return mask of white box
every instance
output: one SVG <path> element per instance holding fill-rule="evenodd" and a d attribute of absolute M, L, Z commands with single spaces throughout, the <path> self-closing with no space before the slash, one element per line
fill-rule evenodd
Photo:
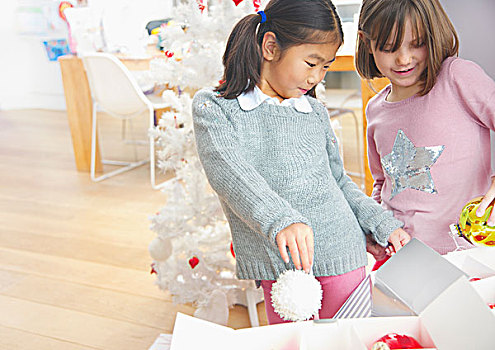
<path fill-rule="evenodd" d="M 351 320 L 345 320 L 345 322 L 352 323 L 354 329 L 360 341 L 362 347 L 357 349 L 369 350 L 378 339 L 387 334 L 394 333 L 407 335 L 414 338 L 425 349 L 436 349 L 435 345 L 428 331 L 422 322 L 420 317 L 416 316 L 402 316 L 398 317 L 374 317 L 365 319 Z"/>
<path fill-rule="evenodd" d="M 495 247 L 478 247 L 471 249 L 453 252 L 443 256 L 447 260 L 470 276 L 469 278 L 477 277 L 478 278 L 483 278 L 495 276 Z"/>
<path fill-rule="evenodd" d="M 347 319 L 298 322 L 236 330 L 178 313 L 176 320 L 172 339 L 171 350 L 209 349 L 302 350 L 338 349 L 343 350 L 367 350 L 379 338 L 389 333 L 405 334 L 414 337 L 424 348 L 444 350 L 495 350 L 495 314 L 486 305 L 486 300 L 491 300 L 495 288 L 494 277 L 474 283 L 468 281 L 465 273 L 418 240 L 413 239 L 376 272 L 373 298 L 375 311 L 380 311 L 386 314 L 407 315 L 410 316 L 374 317 L 363 319 Z M 487 259 L 486 253 L 481 253 L 482 260 Z"/>
<path fill-rule="evenodd" d="M 323 320 L 321 321 L 309 321 L 308 326 L 302 329 L 300 345 L 300 350 L 325 350 L 329 349 L 350 350 L 356 350 L 365 349 L 363 344 L 360 340 L 353 326 L 352 322 L 344 322 L 341 320 Z"/>
<path fill-rule="evenodd" d="M 417 239 L 413 239 L 378 270 L 375 274 L 373 296 L 373 314 L 398 315 L 418 315 L 421 322 L 427 329 L 436 347 L 441 350 L 445 349 L 449 350 L 482 349 L 491 350 L 495 349 L 495 338 L 493 334 L 495 327 L 495 317 L 486 304 L 467 279 L 467 274 L 449 262 L 440 255 Z"/>

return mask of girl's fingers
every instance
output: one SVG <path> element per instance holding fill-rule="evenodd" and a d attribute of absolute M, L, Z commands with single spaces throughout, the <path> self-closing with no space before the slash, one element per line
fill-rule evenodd
<path fill-rule="evenodd" d="M 479 217 L 483 216 L 486 210 L 493 200 L 494 200 L 495 196 L 495 178 L 493 178 L 491 187 L 490 188 L 485 195 L 480 203 L 480 204 L 475 214 Z M 492 216 L 490 216 L 488 225 L 489 224 L 491 227 L 490 223 L 494 223 L 493 222 Z"/>
<path fill-rule="evenodd" d="M 313 265 L 314 251 L 314 239 L 312 234 L 306 237 L 306 243 L 309 256 L 309 265 L 311 266 Z"/>
<path fill-rule="evenodd" d="M 289 250 L 294 264 L 296 268 L 296 269 L 300 270 L 301 268 L 301 264 L 300 259 L 297 242 L 294 239 L 287 241 L 289 249 Z"/>
<path fill-rule="evenodd" d="M 282 258 L 285 263 L 289 263 L 289 258 L 286 247 L 287 245 L 286 239 L 282 238 L 281 239 L 277 239 L 278 246 L 280 254 Z"/>
<path fill-rule="evenodd" d="M 495 210 L 492 210 L 492 212 L 487 222 L 487 225 L 490 226 L 495 226 Z"/>
<path fill-rule="evenodd" d="M 408 235 L 402 235 L 401 240 L 401 242 L 402 246 L 406 245 L 411 239 L 412 238 Z"/>
<path fill-rule="evenodd" d="M 399 238 L 394 235 L 391 235 L 389 241 L 391 243 L 391 247 L 389 248 L 392 248 L 394 253 L 398 251 L 401 247 L 401 243 L 399 239 Z"/>
<path fill-rule="evenodd" d="M 307 240 L 303 239 L 298 242 L 298 249 L 301 260 L 303 270 L 308 273 L 309 273 L 310 265 L 310 258 L 307 246 L 306 241 Z"/>

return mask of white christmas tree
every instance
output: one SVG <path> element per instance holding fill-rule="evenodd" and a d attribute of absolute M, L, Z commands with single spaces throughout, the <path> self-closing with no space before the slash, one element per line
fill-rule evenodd
<path fill-rule="evenodd" d="M 245 292 L 253 290 L 253 282 L 238 280 L 235 276 L 235 263 L 229 228 L 216 195 L 209 186 L 196 152 L 192 125 L 191 94 L 199 88 L 217 85 L 223 74 L 222 56 L 229 33 L 236 22 L 245 15 L 257 11 L 260 5 L 259 1 L 244 1 L 218 0 L 214 1 L 188 0 L 180 4 L 176 9 L 173 21 L 163 26 L 160 35 L 161 42 L 166 57 L 151 61 L 151 72 L 155 81 L 175 87 L 163 93 L 163 99 L 171 105 L 172 111 L 163 114 L 157 127 L 150 131 L 156 140 L 158 165 L 163 171 L 174 170 L 176 175 L 164 189 L 168 199 L 164 208 L 151 217 L 151 228 L 157 235 L 149 245 L 150 254 L 153 260 L 153 270 L 157 275 L 157 283 L 160 288 L 170 291 L 175 303 L 193 303 L 197 308 L 195 316 L 222 324 L 227 324 L 229 306 L 238 303 L 245 303 Z"/>

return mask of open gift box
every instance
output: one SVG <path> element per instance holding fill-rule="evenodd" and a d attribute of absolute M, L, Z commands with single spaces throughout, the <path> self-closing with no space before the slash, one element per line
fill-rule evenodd
<path fill-rule="evenodd" d="M 495 247 L 477 247 L 471 249 L 456 251 L 443 256 L 445 259 L 463 271 L 471 278 L 485 278 L 495 276 Z"/>
<path fill-rule="evenodd" d="M 486 304 L 489 305 L 495 306 L 495 248 L 491 247 L 478 247 L 471 249 L 458 251 L 450 253 L 443 257 L 453 264 L 458 267 L 468 275 L 472 286 L 478 293 Z M 491 312 L 495 313 L 495 308 L 493 308 Z"/>
<path fill-rule="evenodd" d="M 430 334 L 433 341 L 438 349 L 495 349 L 495 337 L 492 332 L 495 328 L 495 317 L 479 294 L 468 280 L 469 275 L 417 239 L 412 239 L 408 244 L 384 264 L 375 274 L 373 288 L 373 304 L 372 315 L 380 316 L 417 315 Z"/>
<path fill-rule="evenodd" d="M 426 349 L 455 350 L 460 349 L 495 350 L 495 315 L 487 306 L 481 295 L 467 279 L 467 274 L 418 240 L 413 239 L 379 269 L 373 277 L 373 307 L 372 312 L 376 317 L 356 319 L 340 319 L 298 322 L 236 330 L 181 314 L 177 315 L 172 341 L 171 350 L 181 350 L 198 348 L 205 349 L 310 350 L 329 349 L 368 350 L 376 340 L 389 333 L 405 334 L 414 337 Z"/>
<path fill-rule="evenodd" d="M 333 324 L 324 324 L 317 321 L 301 330 L 301 335 L 300 350 L 322 350 L 333 349 L 366 350 L 371 349 L 374 343 L 385 334 L 393 333 L 404 334 L 412 337 L 420 343 L 424 349 L 436 349 L 432 339 L 419 317 L 415 316 L 409 316 L 405 317 L 391 317 L 348 319 L 342 319 L 337 321 Z"/>

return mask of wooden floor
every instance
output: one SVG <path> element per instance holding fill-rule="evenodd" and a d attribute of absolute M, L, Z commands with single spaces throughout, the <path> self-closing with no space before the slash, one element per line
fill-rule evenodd
<path fill-rule="evenodd" d="M 99 183 L 90 182 L 89 174 L 76 172 L 67 120 L 65 112 L 33 110 L 0 111 L 0 349 L 74 350 L 91 349 L 148 349 L 160 333 L 171 333 L 177 311 L 192 315 L 194 308 L 190 305 L 174 305 L 169 294 L 154 285 L 155 276 L 150 274 L 150 258 L 146 247 L 155 235 L 149 228 L 148 216 L 163 207 L 166 199 L 165 194 L 150 188 L 148 167 L 143 167 Z M 230 310 L 229 327 L 238 328 L 249 327 L 248 311 L 240 305 Z M 257 307 L 261 324 L 267 324 L 262 303 Z M 354 152 L 351 145 L 345 152 Z"/>

